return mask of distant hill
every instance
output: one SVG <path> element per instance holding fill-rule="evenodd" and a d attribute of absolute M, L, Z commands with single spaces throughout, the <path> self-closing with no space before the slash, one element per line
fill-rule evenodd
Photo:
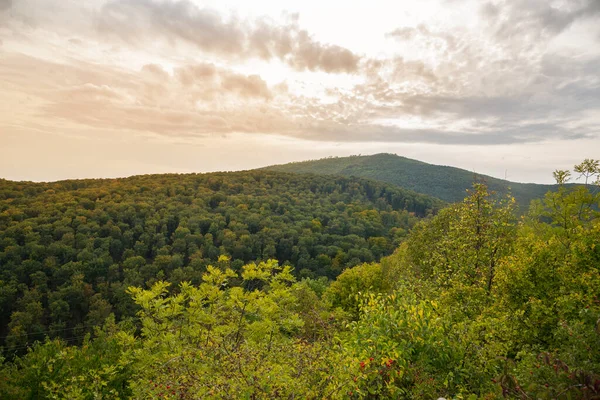
<path fill-rule="evenodd" d="M 291 163 L 266 167 L 265 169 L 275 171 L 363 177 L 389 183 L 403 188 L 430 195 L 449 202 L 456 202 L 462 200 L 465 196 L 465 191 L 470 188 L 475 180 L 485 182 L 490 189 L 501 195 L 506 194 L 509 190 L 522 207 L 527 207 L 532 199 L 541 198 L 547 191 L 556 189 L 558 185 L 553 185 L 513 182 L 475 173 L 455 167 L 434 165 L 392 154 L 375 154 L 377 155 L 327 158 L 318 160 Z"/>

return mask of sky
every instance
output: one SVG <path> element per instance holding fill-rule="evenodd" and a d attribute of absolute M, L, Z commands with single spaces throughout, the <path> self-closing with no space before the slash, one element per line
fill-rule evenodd
<path fill-rule="evenodd" d="M 519 182 L 552 183 L 552 170 L 571 167 L 585 158 L 600 158 L 600 0 L 425 0 L 413 1 L 161 0 L 0 0 L 0 179 L 47 181 L 72 178 L 116 177 L 152 173 L 240 170 L 293 161 L 360 154 L 392 153 L 439 165 L 449 165 Z"/>

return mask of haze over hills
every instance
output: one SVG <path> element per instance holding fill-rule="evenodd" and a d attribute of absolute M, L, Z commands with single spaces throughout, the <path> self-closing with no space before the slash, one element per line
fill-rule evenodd
<path fill-rule="evenodd" d="M 268 170 L 287 172 L 351 176 L 373 179 L 393 184 L 416 192 L 430 195 L 449 202 L 455 202 L 460 201 L 465 197 L 467 189 L 471 188 L 474 181 L 481 181 L 486 183 L 490 189 L 502 195 L 510 192 L 521 206 L 527 207 L 532 199 L 540 198 L 550 190 L 556 189 L 558 185 L 513 182 L 492 177 L 453 167 L 430 164 L 416 160 L 403 157 L 393 154 L 382 153 L 373 155 L 361 156 L 336 157 L 264 167 Z"/>

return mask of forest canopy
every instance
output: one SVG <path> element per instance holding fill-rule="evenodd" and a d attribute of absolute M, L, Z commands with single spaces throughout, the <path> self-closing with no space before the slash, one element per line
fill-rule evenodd
<path fill-rule="evenodd" d="M 265 258 L 236 267 L 230 255 L 222 255 L 204 269 L 199 282 L 156 280 L 128 287 L 123 293 L 131 302 L 136 318 L 117 320 L 111 311 L 99 326 L 83 337 L 83 345 L 74 345 L 66 339 L 48 337 L 35 343 L 25 354 L 5 361 L 0 372 L 0 395 L 7 399 L 31 399 L 162 398 L 166 399 L 229 398 L 267 399 L 322 398 L 349 399 L 423 399 L 443 397 L 449 399 L 599 399 L 600 395 L 600 203 L 599 162 L 588 160 L 574 168 L 575 173 L 585 178 L 584 186 L 566 186 L 571 171 L 556 171 L 558 190 L 533 203 L 527 216 L 518 216 L 512 196 L 496 197 L 484 184 L 474 184 L 463 201 L 453 204 L 418 222 L 403 238 L 392 255 L 344 269 L 331 283 L 326 277 L 298 276 L 292 265 Z M 12 314 L 23 315 L 36 310 L 35 303 L 21 302 L 30 306 Z"/>
<path fill-rule="evenodd" d="M 63 338 L 72 343 L 80 343 L 85 335 L 113 312 L 118 321 L 135 315 L 137 307 L 126 292 L 129 286 L 148 287 L 157 281 L 200 283 L 208 265 L 217 263 L 221 256 L 231 257 L 231 269 L 239 272 L 242 265 L 252 261 L 276 260 L 282 265 L 293 265 L 296 276 L 335 278 L 344 268 L 378 260 L 385 255 L 389 255 L 418 219 L 434 213 L 443 203 L 436 199 L 373 181 L 344 178 L 299 176 L 285 173 L 249 171 L 232 173 L 139 176 L 125 179 L 79 180 L 43 183 L 0 181 L 0 339 L 8 352 L 22 353 L 29 344 L 46 336 Z"/>

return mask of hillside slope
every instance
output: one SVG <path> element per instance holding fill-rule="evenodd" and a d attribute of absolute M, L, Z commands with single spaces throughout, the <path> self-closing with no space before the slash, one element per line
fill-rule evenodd
<path fill-rule="evenodd" d="M 299 276 L 337 276 L 344 268 L 376 260 L 391 253 L 405 234 L 421 217 L 435 212 L 444 202 L 384 183 L 356 178 L 292 174 L 266 171 L 247 171 L 230 173 L 150 175 L 121 179 L 73 180 L 50 183 L 13 182 L 0 179 L 0 344 L 17 351 L 35 340 L 43 340 L 47 332 L 65 332 L 61 336 L 75 343 L 113 311 L 118 319 L 134 316 L 136 309 L 126 291 L 129 286 L 144 286 L 159 280 L 200 283 L 208 265 L 220 265 L 223 256 L 230 257 L 230 265 L 235 271 L 249 261 L 272 259 L 291 264 Z"/>
<path fill-rule="evenodd" d="M 392 154 L 378 154 L 369 156 L 360 156 L 340 157 L 270 166 L 264 169 L 285 172 L 340 175 L 345 176 L 354 176 L 372 179 L 393 184 L 400 187 L 436 197 L 449 202 L 461 201 L 465 196 L 465 191 L 470 188 L 475 180 L 486 182 L 489 188 L 501 195 L 510 192 L 522 207 L 527 207 L 532 199 L 542 197 L 547 191 L 556 189 L 556 185 L 549 185 L 528 183 L 526 184 L 507 181 L 453 167 L 434 165 L 403 157 Z"/>

